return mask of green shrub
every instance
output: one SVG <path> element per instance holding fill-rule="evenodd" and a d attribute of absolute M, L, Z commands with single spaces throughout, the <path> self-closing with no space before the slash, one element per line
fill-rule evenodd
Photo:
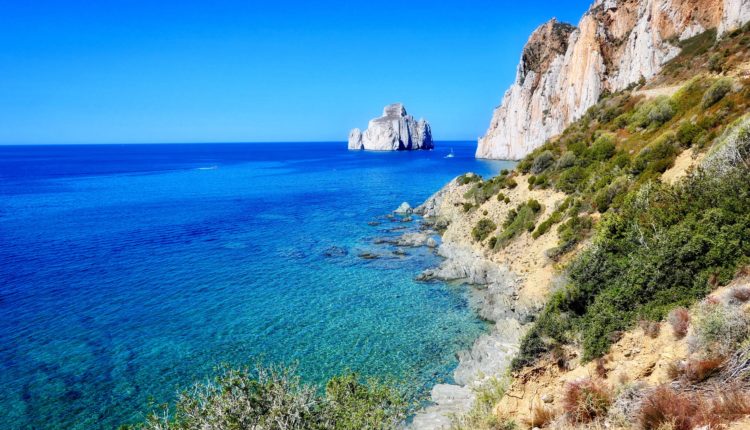
<path fill-rule="evenodd" d="M 191 389 L 180 393 L 176 403 L 148 416 L 144 423 L 121 427 L 124 429 L 157 430 L 220 429 L 316 430 L 355 429 L 396 429 L 406 416 L 407 407 L 403 396 L 393 389 L 373 380 L 364 383 L 354 374 L 331 378 L 323 395 L 318 394 L 316 388 L 301 383 L 290 369 L 259 366 L 252 371 L 248 369 L 226 369 L 211 382 L 197 384 Z"/>
<path fill-rule="evenodd" d="M 691 121 L 682 121 L 679 126 L 676 135 L 676 139 L 679 144 L 684 148 L 688 148 L 692 146 L 696 141 L 698 137 L 704 130 Z"/>
<path fill-rule="evenodd" d="M 648 183 L 628 194 L 618 212 L 609 212 L 603 215 L 592 245 L 576 257 L 569 267 L 570 286 L 554 294 L 535 324 L 522 341 L 521 351 L 513 366 L 525 365 L 557 343 L 580 337 L 584 351 L 583 359 L 590 360 L 606 352 L 618 332 L 631 328 L 638 319 L 661 320 L 673 307 L 689 305 L 709 292 L 708 278 L 714 278 L 721 285 L 733 277 L 738 265 L 750 256 L 750 241 L 737 239 L 750 237 L 750 170 L 739 162 L 734 169 L 725 168 L 710 174 L 698 173 L 673 186 L 656 183 Z M 571 227 L 566 236 L 575 237 L 575 228 Z"/>
<path fill-rule="evenodd" d="M 510 210 L 503 225 L 503 231 L 497 237 L 494 248 L 496 249 L 504 247 L 514 238 L 524 231 L 533 231 L 535 227 L 535 221 L 541 209 L 540 204 L 533 199 L 528 202 L 522 203 L 515 209 Z M 534 209 L 535 205 L 539 205 L 536 211 Z"/>
<path fill-rule="evenodd" d="M 732 80 L 729 78 L 721 78 L 714 82 L 705 93 L 701 102 L 701 106 L 705 109 L 711 107 L 726 96 L 732 90 Z"/>
<path fill-rule="evenodd" d="M 614 155 L 616 147 L 615 146 L 615 139 L 613 135 L 609 134 L 603 134 L 597 138 L 591 147 L 590 150 L 591 157 L 595 160 L 600 161 L 604 161 L 610 159 Z"/>
<path fill-rule="evenodd" d="M 482 180 L 482 176 L 472 173 L 467 173 L 462 175 L 457 178 L 457 181 L 459 185 L 466 185 L 471 183 L 478 182 Z"/>
<path fill-rule="evenodd" d="M 556 187 L 560 190 L 568 194 L 572 194 L 578 190 L 582 189 L 587 178 L 587 171 L 583 168 L 578 166 L 566 170 L 561 173 L 556 183 Z"/>
<path fill-rule="evenodd" d="M 673 100 L 666 96 L 660 96 L 651 100 L 645 101 L 640 103 L 636 110 L 630 118 L 629 123 L 630 127 L 651 128 L 658 127 L 670 120 L 675 115 L 676 111 Z"/>
<path fill-rule="evenodd" d="M 479 220 L 476 226 L 472 230 L 472 236 L 475 241 L 481 242 L 497 229 L 497 225 L 489 219 L 485 218 Z"/>
<path fill-rule="evenodd" d="M 545 150 L 535 157 L 533 163 L 531 167 L 531 172 L 535 174 L 539 174 L 548 168 L 553 164 L 554 160 L 554 156 L 552 152 L 548 150 Z"/>
<path fill-rule="evenodd" d="M 676 138 L 675 134 L 670 132 L 662 135 L 649 145 L 642 150 L 635 159 L 632 168 L 632 173 L 636 174 L 643 173 L 662 173 L 672 166 L 677 154 L 677 149 L 675 145 Z"/>
<path fill-rule="evenodd" d="M 576 154 L 572 151 L 565 151 L 557 162 L 557 169 L 566 169 L 571 167 L 575 165 L 576 161 Z"/>
<path fill-rule="evenodd" d="M 747 339 L 750 334 L 750 320 L 743 310 L 735 306 L 726 306 L 718 302 L 704 301 L 699 307 L 693 318 L 693 332 L 688 340 L 690 351 L 710 358 L 717 357 L 728 357 L 736 350 L 741 343 Z"/>
<path fill-rule="evenodd" d="M 538 201 L 534 199 L 531 199 L 527 202 L 527 206 L 532 209 L 533 212 L 539 212 L 541 209 L 541 205 Z"/>
<path fill-rule="evenodd" d="M 599 190 L 594 197 L 593 202 L 599 212 L 602 213 L 606 212 L 618 197 L 622 197 L 629 187 L 628 179 L 623 176 L 618 178 L 606 187 Z"/>
<path fill-rule="evenodd" d="M 475 205 L 469 202 L 464 202 L 462 205 L 463 212 L 468 212 L 475 207 Z"/>

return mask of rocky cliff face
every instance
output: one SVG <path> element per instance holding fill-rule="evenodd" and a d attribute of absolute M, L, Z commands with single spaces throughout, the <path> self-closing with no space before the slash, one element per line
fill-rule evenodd
<path fill-rule="evenodd" d="M 736 28 L 750 20 L 750 0 L 597 0 L 575 27 L 552 20 L 534 31 L 523 51 L 515 82 L 505 94 L 501 105 L 495 110 L 487 134 L 479 139 L 476 156 L 480 158 L 520 159 L 558 133 L 579 117 L 596 102 L 604 91 L 618 91 L 643 78 L 651 78 L 659 72 L 664 64 L 681 52 L 675 43 L 716 27 L 720 35 Z"/>
<path fill-rule="evenodd" d="M 348 146 L 349 150 L 376 150 L 380 151 L 403 150 L 432 149 L 433 145 L 431 128 L 428 122 L 423 119 L 416 121 L 413 116 L 408 115 L 402 104 L 397 103 L 386 106 L 381 117 L 373 119 L 369 122 L 368 127 L 364 132 L 357 128 L 353 129 L 349 135 Z"/>

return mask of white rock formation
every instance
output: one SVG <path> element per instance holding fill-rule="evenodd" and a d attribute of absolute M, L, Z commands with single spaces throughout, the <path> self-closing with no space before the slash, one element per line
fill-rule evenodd
<path fill-rule="evenodd" d="M 408 115 L 402 104 L 398 103 L 386 106 L 381 117 L 370 120 L 367 130 L 363 132 L 357 128 L 353 129 L 349 134 L 348 149 L 353 150 L 373 150 L 380 151 L 430 149 L 434 148 L 433 144 L 431 128 L 428 122 L 423 119 L 416 121 L 413 116 Z"/>
<path fill-rule="evenodd" d="M 523 51 L 515 82 L 505 94 L 501 105 L 495 110 L 487 134 L 478 140 L 477 158 L 520 159 L 580 117 L 596 102 L 604 91 L 619 91 L 643 78 L 650 78 L 657 74 L 665 63 L 679 54 L 680 50 L 674 43 L 675 38 L 683 40 L 715 27 L 720 35 L 750 21 L 750 0 L 597 0 L 582 18 L 577 28 L 551 20 L 534 31 Z"/>

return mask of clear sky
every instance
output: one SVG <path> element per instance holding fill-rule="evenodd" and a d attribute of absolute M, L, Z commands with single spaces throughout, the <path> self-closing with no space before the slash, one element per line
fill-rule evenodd
<path fill-rule="evenodd" d="M 325 0 L 213 1 L 6 0 L 0 1 L 0 143 L 306 141 L 345 140 L 350 128 L 365 127 L 369 119 L 380 114 L 385 103 L 404 102 L 410 114 L 430 120 L 436 140 L 475 139 L 486 131 L 493 110 L 514 78 L 520 52 L 532 29 L 552 17 L 576 24 L 592 0 L 480 1 L 339 1 Z"/>

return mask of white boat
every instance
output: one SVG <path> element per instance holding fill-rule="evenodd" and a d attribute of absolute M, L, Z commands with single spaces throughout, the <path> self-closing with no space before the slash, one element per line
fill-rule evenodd
<path fill-rule="evenodd" d="M 451 150 L 449 154 L 444 157 L 446 158 L 451 158 L 455 157 L 453 150 L 453 148 L 451 148 Z"/>

